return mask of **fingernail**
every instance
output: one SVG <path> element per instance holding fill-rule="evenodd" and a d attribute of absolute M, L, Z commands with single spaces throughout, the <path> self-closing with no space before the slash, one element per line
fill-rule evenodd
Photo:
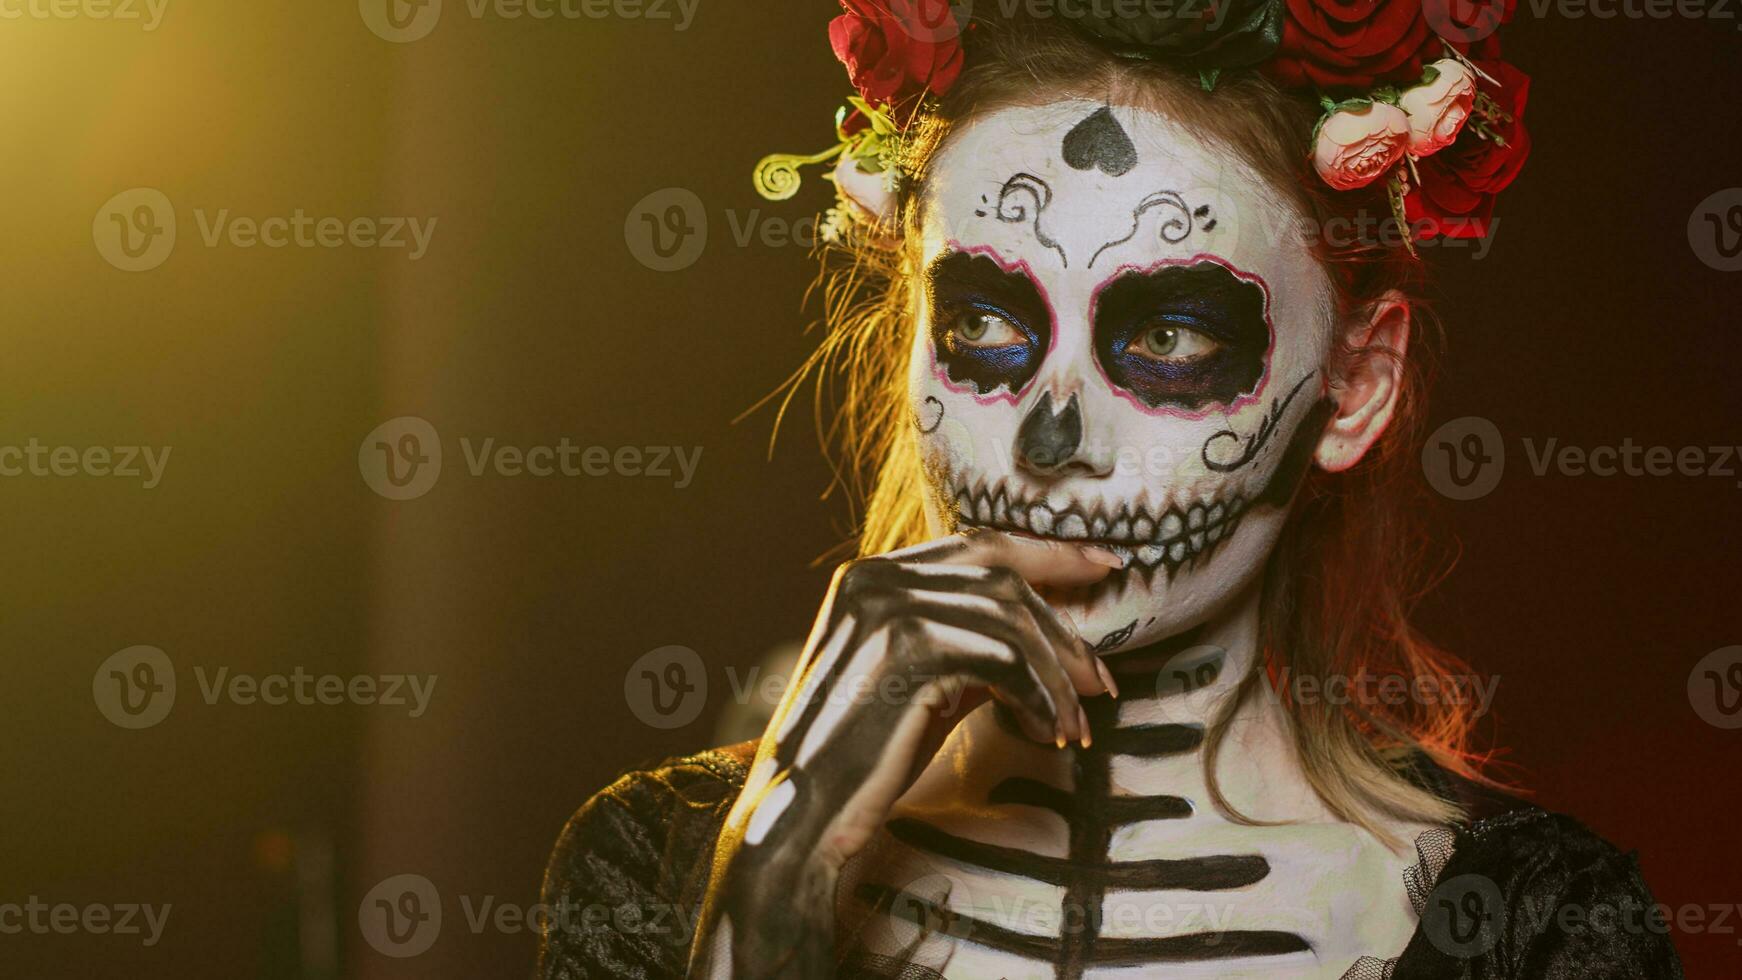
<path fill-rule="evenodd" d="M 1080 703 L 1078 706 L 1078 715 L 1081 725 L 1081 746 L 1085 749 L 1089 748 L 1092 744 L 1092 733 L 1086 713 Z"/>
<path fill-rule="evenodd" d="M 1110 670 L 1102 658 L 1097 656 L 1092 659 L 1098 674 L 1108 694 L 1114 699 L 1119 698 L 1119 690 Z"/>
<path fill-rule="evenodd" d="M 1114 569 L 1124 569 L 1127 563 L 1124 558 L 1112 551 L 1095 545 L 1079 545 L 1079 552 L 1090 561 Z"/>
<path fill-rule="evenodd" d="M 1067 737 L 1064 732 L 1062 725 L 1062 718 L 1055 721 L 1055 746 L 1059 749 L 1063 749 L 1067 743 Z"/>

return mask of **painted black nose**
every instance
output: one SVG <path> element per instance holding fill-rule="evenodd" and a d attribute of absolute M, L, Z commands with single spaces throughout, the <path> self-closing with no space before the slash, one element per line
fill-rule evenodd
<path fill-rule="evenodd" d="M 1051 472 L 1061 467 L 1075 457 L 1082 441 L 1083 427 L 1077 396 L 1073 393 L 1061 411 L 1055 412 L 1053 399 L 1044 393 L 1022 423 L 1017 436 L 1017 455 L 1022 464 L 1034 472 Z"/>

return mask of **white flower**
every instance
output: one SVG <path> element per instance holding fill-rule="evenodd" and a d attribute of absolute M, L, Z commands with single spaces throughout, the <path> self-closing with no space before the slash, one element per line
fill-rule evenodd
<path fill-rule="evenodd" d="M 1423 157 L 1438 151 L 1454 141 L 1470 115 L 1476 91 L 1476 82 L 1468 68 L 1458 60 L 1449 58 L 1432 63 L 1423 77 L 1428 80 L 1404 91 L 1398 101 L 1408 117 L 1410 137 L 1409 151 L 1412 156 Z"/>
<path fill-rule="evenodd" d="M 1321 120 L 1316 136 L 1313 160 L 1317 173 L 1332 187 L 1339 190 L 1350 190 L 1365 186 L 1389 171 L 1401 158 L 1409 143 L 1409 118 L 1401 108 L 1382 102 L 1347 104 L 1340 107 Z"/>

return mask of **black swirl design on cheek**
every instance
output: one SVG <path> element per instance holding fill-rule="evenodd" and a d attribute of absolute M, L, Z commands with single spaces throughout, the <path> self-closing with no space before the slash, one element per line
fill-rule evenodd
<path fill-rule="evenodd" d="M 1286 410 L 1308 381 L 1317 375 L 1313 372 L 1303 378 L 1281 399 L 1273 399 L 1269 409 L 1255 432 L 1243 440 L 1239 433 L 1231 429 L 1225 429 L 1212 434 L 1201 447 L 1201 457 L 1204 464 L 1210 470 L 1223 473 L 1235 471 L 1252 462 L 1274 435 Z M 1232 441 L 1242 446 L 1233 458 L 1225 460 L 1212 459 L 1211 446 L 1228 441 Z"/>
<path fill-rule="evenodd" d="M 992 209 L 990 213 L 1003 223 L 1030 223 L 1037 240 L 1042 246 L 1057 253 L 1067 269 L 1070 263 L 1064 249 L 1043 227 L 1043 217 L 1053 198 L 1053 191 L 1045 180 L 1028 173 L 1018 173 L 1009 178 L 1000 189 L 995 203 L 982 196 L 981 203 Z M 976 216 L 985 217 L 989 212 L 983 208 L 975 211 Z"/>
<path fill-rule="evenodd" d="M 1112 248 L 1130 241 L 1137 235 L 1144 214 L 1151 210 L 1164 209 L 1162 222 L 1158 231 L 1161 241 L 1167 244 L 1176 244 L 1187 239 L 1196 227 L 1206 232 L 1214 229 L 1216 222 L 1207 204 L 1192 209 L 1178 191 L 1160 190 L 1147 196 L 1133 209 L 1130 230 L 1123 236 L 1105 243 L 1095 252 L 1088 264 L 1091 269 L 1100 255 Z"/>
<path fill-rule="evenodd" d="M 935 406 L 935 417 L 928 425 L 923 419 L 919 411 L 915 412 L 913 422 L 919 433 L 927 435 L 934 433 L 940 427 L 945 415 L 944 407 L 940 399 L 934 396 L 927 396 L 922 400 L 922 405 L 928 408 Z"/>

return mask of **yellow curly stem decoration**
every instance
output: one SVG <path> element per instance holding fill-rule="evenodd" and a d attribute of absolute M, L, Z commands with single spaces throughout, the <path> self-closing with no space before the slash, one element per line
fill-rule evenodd
<path fill-rule="evenodd" d="M 752 180 L 759 195 L 771 201 L 788 200 L 796 194 L 802 182 L 800 167 L 826 163 L 842 153 L 849 145 L 845 140 L 829 149 L 809 156 L 793 154 L 770 154 L 757 163 Z"/>

